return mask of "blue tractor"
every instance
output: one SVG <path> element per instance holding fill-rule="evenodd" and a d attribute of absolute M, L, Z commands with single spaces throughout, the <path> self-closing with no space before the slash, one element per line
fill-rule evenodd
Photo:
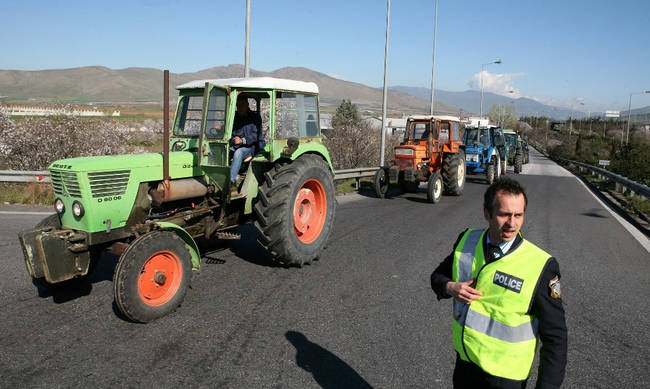
<path fill-rule="evenodd" d="M 502 128 L 490 125 L 478 127 L 466 127 L 463 139 L 463 142 L 466 146 L 466 171 L 471 174 L 485 174 L 488 184 L 493 183 L 497 178 L 506 173 L 508 151 L 507 146 Z"/>

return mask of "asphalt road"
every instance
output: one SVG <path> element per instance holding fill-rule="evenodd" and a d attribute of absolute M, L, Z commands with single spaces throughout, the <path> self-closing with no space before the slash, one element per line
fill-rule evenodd
<path fill-rule="evenodd" d="M 437 301 L 428 284 L 431 271 L 449 251 L 458 234 L 467 226 L 484 227 L 481 208 L 485 184 L 481 176 L 469 176 L 463 197 L 443 197 L 438 205 L 427 204 L 425 191 L 381 200 L 369 194 L 340 196 L 334 231 L 322 258 L 314 264 L 300 269 L 278 267 L 266 259 L 250 226 L 242 227 L 243 240 L 206 248 L 201 271 L 195 272 L 183 305 L 173 314 L 147 325 L 129 323 L 115 312 L 112 293 L 112 276 L 116 258 L 106 255 L 88 282 L 76 283 L 50 294 L 33 286 L 26 272 L 16 233 L 32 227 L 43 217 L 30 208 L 0 207 L 0 258 L 0 387 L 163 387 L 298 388 L 391 388 L 450 387 L 455 354 L 451 344 L 451 301 Z M 558 258 L 561 267 L 563 293 L 569 331 L 569 359 L 564 388 L 649 387 L 650 313 L 650 253 L 572 175 L 533 151 L 531 161 L 517 177 L 526 187 L 530 201 L 522 234 Z"/>

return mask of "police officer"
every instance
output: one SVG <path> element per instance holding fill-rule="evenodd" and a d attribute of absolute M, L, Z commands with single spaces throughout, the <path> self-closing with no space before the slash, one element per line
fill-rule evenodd
<path fill-rule="evenodd" d="M 564 378 L 567 349 L 567 332 L 561 298 L 559 265 L 554 258 L 522 237 L 520 232 L 528 199 L 523 188 L 517 181 L 507 178 L 500 178 L 488 188 L 484 195 L 484 216 L 488 223 L 488 229 L 468 229 L 459 235 L 451 254 L 445 258 L 431 275 L 431 286 L 439 299 L 453 297 L 453 344 L 457 354 L 453 378 L 454 388 L 525 388 L 531 369 L 538 341 L 542 341 L 537 388 L 559 388 Z"/>

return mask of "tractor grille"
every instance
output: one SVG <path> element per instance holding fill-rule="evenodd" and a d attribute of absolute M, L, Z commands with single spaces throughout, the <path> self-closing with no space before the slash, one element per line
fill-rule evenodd
<path fill-rule="evenodd" d="M 129 180 L 130 172 L 129 170 L 122 170 L 118 171 L 94 172 L 88 174 L 91 192 L 93 198 L 111 196 L 123 195 L 126 191 L 127 185 Z"/>
<path fill-rule="evenodd" d="M 77 173 L 73 172 L 65 171 L 61 170 L 51 169 L 50 174 L 51 180 L 55 194 L 61 196 L 74 197 L 81 198 L 81 192 L 79 184 L 77 177 Z"/>

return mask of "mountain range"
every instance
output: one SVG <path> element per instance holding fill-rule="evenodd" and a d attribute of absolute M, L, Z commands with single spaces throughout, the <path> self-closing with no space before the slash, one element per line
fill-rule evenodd
<path fill-rule="evenodd" d="M 121 105 L 160 105 L 162 94 L 162 71 L 158 69 L 142 68 L 111 69 L 100 66 L 90 66 L 77 68 L 30 71 L 10 70 L 0 70 L 0 102 L 29 104 L 58 103 Z M 319 86 L 321 107 L 327 111 L 333 111 L 343 99 L 349 99 L 365 113 L 371 112 L 377 116 L 382 107 L 382 89 L 340 79 L 303 67 L 287 67 L 268 72 L 251 69 L 251 76 L 266 76 L 315 82 Z M 483 101 L 484 115 L 493 104 L 513 104 L 518 116 L 543 116 L 555 118 L 584 118 L 588 113 L 543 104 L 528 98 L 515 99 L 485 91 Z M 428 113 L 430 108 L 430 88 L 395 86 L 389 88 L 387 112 L 391 117 L 417 113 Z M 435 112 L 440 113 L 470 115 L 478 115 L 480 106 L 480 92 L 473 90 L 454 92 L 435 89 Z M 192 80 L 240 77 L 244 75 L 244 65 L 232 64 L 227 66 L 220 66 L 189 73 L 170 73 L 170 88 Z M 648 115 L 650 107 L 632 110 L 632 115 Z M 601 114 L 591 113 L 592 118 Z M 621 112 L 622 118 L 628 112 Z"/>

